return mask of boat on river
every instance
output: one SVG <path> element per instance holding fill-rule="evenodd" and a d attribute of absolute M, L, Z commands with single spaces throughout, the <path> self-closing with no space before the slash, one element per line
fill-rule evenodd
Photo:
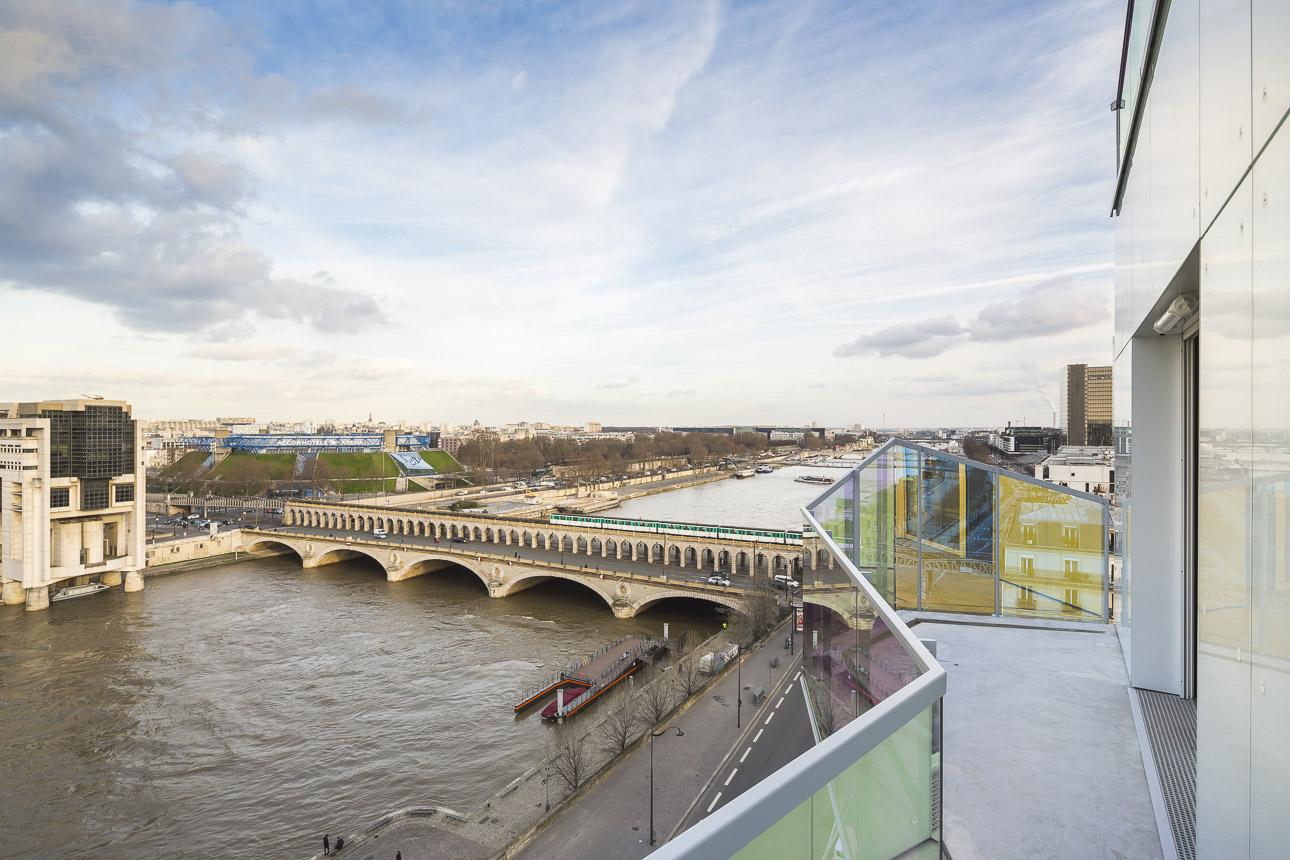
<path fill-rule="evenodd" d="M 773 468 L 769 466 L 764 465 L 756 468 L 755 471 L 758 474 L 769 474 L 773 472 Z"/>
<path fill-rule="evenodd" d="M 80 597 L 89 596 L 109 589 L 111 586 L 99 582 L 82 585 L 74 585 L 65 587 L 54 592 L 49 599 L 53 601 L 65 600 Z"/>
<path fill-rule="evenodd" d="M 735 477 L 740 479 L 753 477 L 755 473 L 753 469 L 742 469 L 735 472 Z"/>
<path fill-rule="evenodd" d="M 641 635 L 628 635 L 617 639 L 577 665 L 561 673 L 556 681 L 535 695 L 526 695 L 514 709 L 518 712 L 566 681 L 577 685 L 572 689 L 557 690 L 558 695 L 540 712 L 543 720 L 558 721 L 575 715 L 584 707 L 643 666 L 651 663 L 658 654 L 669 647 L 669 641 Z"/>
<path fill-rule="evenodd" d="M 813 484 L 820 484 L 825 485 L 833 483 L 833 479 L 826 476 L 816 475 L 805 475 L 794 479 L 798 482 Z"/>

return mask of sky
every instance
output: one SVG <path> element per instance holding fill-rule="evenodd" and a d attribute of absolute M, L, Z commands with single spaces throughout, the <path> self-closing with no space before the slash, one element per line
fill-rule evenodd
<path fill-rule="evenodd" d="M 881 427 L 1052 424 L 1060 369 L 1069 362 L 1110 363 L 1113 265 L 1114 96 L 1124 2 L 825 2 L 821 1 L 455 2 L 0 0 L 0 401 L 99 395 L 131 402 L 138 417 L 216 417 L 505 423 L 521 420 L 634 426 L 766 423 Z"/>

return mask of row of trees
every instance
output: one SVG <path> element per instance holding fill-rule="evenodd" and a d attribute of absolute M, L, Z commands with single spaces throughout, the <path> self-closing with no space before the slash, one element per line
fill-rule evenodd
<path fill-rule="evenodd" d="M 764 452 L 769 446 L 765 435 L 757 433 L 742 433 L 734 435 L 699 433 L 673 433 L 639 434 L 631 442 L 608 439 L 590 439 L 583 441 L 545 437 L 503 442 L 492 431 L 480 430 L 462 443 L 457 452 L 458 461 L 477 474 L 491 469 L 498 473 L 520 474 L 555 466 L 568 466 L 576 477 L 623 472 L 633 463 L 687 460 L 697 466 L 710 464 L 730 456 L 746 456 Z"/>

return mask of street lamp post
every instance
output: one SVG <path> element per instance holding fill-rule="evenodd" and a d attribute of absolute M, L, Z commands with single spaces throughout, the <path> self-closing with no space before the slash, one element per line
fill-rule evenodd
<path fill-rule="evenodd" d="M 682 737 L 684 733 L 679 727 L 671 726 L 659 732 L 651 732 L 650 743 L 650 798 L 649 813 L 650 819 L 649 823 L 650 841 L 650 845 L 654 845 L 656 840 L 655 836 L 654 821 L 654 769 L 653 746 L 653 739 L 668 733 L 670 731 L 675 731 L 676 737 Z"/>
<path fill-rule="evenodd" d="M 741 680 L 741 669 L 743 652 L 742 651 L 742 643 L 740 640 L 739 647 L 739 652 L 736 658 L 737 662 L 736 668 L 737 674 L 737 687 L 736 691 L 737 705 L 736 714 L 737 712 L 737 728 L 741 728 L 742 689 Z"/>

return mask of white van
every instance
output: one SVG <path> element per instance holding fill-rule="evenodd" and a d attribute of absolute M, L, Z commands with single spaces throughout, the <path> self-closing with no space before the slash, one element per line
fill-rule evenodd
<path fill-rule="evenodd" d="M 387 531 L 382 528 L 375 528 L 372 534 L 373 538 L 384 539 L 388 537 Z"/>
<path fill-rule="evenodd" d="M 800 587 L 800 583 L 794 580 L 790 576 L 784 575 L 776 575 L 774 578 L 774 584 L 777 589 L 791 591 Z"/>

